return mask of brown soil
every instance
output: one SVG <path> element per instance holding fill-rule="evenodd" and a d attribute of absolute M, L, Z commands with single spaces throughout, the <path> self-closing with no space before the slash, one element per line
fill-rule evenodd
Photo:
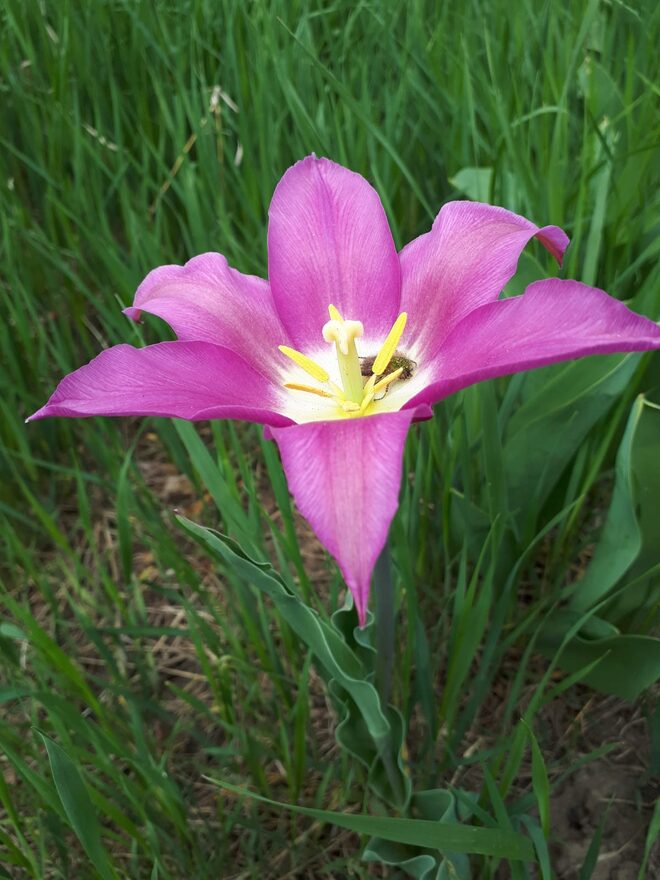
<path fill-rule="evenodd" d="M 603 829 L 600 849 L 592 880 L 635 880 L 642 862 L 648 825 L 660 791 L 659 779 L 649 775 L 649 728 L 644 705 L 631 705 L 617 699 L 592 695 L 587 701 L 583 713 L 578 713 L 572 726 L 577 728 L 575 742 L 563 759 L 589 754 L 605 745 L 615 745 L 609 753 L 581 767 L 556 787 L 551 802 L 551 824 L 553 835 L 553 866 L 560 880 L 577 880 L 590 843 L 601 822 Z M 651 851 L 646 873 L 648 879 L 660 877 L 660 847 L 657 843 Z M 562 751 L 563 737 L 555 744 L 555 750 Z"/>

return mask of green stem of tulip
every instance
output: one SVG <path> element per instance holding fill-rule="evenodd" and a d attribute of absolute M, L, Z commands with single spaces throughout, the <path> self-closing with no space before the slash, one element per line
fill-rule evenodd
<path fill-rule="evenodd" d="M 374 591 L 376 610 L 376 686 L 384 709 L 390 701 L 394 658 L 395 619 L 395 608 L 391 561 L 389 548 L 386 544 L 377 560 L 374 571 Z"/>
<path fill-rule="evenodd" d="M 376 649 L 376 686 L 383 710 L 386 714 L 391 697 L 393 669 L 395 653 L 395 602 L 391 560 L 388 544 L 386 544 L 376 563 L 373 579 L 376 613 L 376 629 L 375 633 Z M 405 808 L 405 792 L 402 786 L 400 770 L 397 765 L 398 756 L 390 733 L 380 751 L 382 761 L 392 788 L 396 803 L 401 808 Z"/>

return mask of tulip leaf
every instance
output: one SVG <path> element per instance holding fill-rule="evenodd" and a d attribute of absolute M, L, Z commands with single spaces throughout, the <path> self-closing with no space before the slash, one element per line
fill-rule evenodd
<path fill-rule="evenodd" d="M 471 874 L 469 861 L 465 853 L 434 851 L 381 838 L 372 838 L 364 850 L 363 859 L 367 861 L 374 861 L 401 868 L 408 875 L 419 880 L 470 880 Z M 421 818 L 452 825 L 470 818 L 471 812 L 463 803 L 457 804 L 455 794 L 443 788 L 418 792 L 413 799 L 413 806 Z M 474 796 L 465 793 L 467 799 Z"/>
<path fill-rule="evenodd" d="M 503 453 L 510 510 L 529 517 L 531 503 L 538 508 L 545 502 L 565 468 L 571 461 L 590 429 L 615 403 L 626 390 L 639 363 L 639 355 L 630 354 L 587 359 L 527 374 L 522 385 L 523 401 L 507 424 Z"/>
<path fill-rule="evenodd" d="M 278 802 L 224 781 L 206 777 L 215 784 L 237 795 L 250 798 L 269 805 L 313 818 L 318 821 L 332 824 L 360 834 L 364 834 L 403 844 L 449 853 L 467 853 L 487 855 L 514 860 L 534 860 L 534 849 L 529 839 L 520 833 L 498 828 L 485 828 L 456 823 L 452 824 L 434 820 L 387 817 L 329 811 Z"/>
<path fill-rule="evenodd" d="M 90 860 L 103 880 L 114 880 L 115 874 L 111 866 L 107 852 L 102 843 L 99 823 L 96 812 L 80 772 L 66 752 L 52 739 L 39 731 L 46 748 L 56 789 L 69 822 Z"/>
<path fill-rule="evenodd" d="M 390 726 L 388 748 L 379 748 L 370 736 L 363 720 L 361 709 L 336 680 L 330 680 L 329 689 L 334 699 L 340 719 L 336 731 L 336 738 L 340 745 L 368 768 L 370 788 L 383 800 L 397 806 L 407 805 L 411 792 L 411 783 L 403 759 L 403 747 L 405 736 L 405 725 L 400 712 L 388 704 L 384 710 Z M 374 681 L 377 657 L 377 652 L 372 643 L 375 622 L 373 612 L 367 611 L 367 625 L 361 628 L 355 628 L 355 614 L 352 597 L 348 594 L 345 605 L 333 613 L 331 620 L 333 625 L 362 662 L 368 681 Z"/>
<path fill-rule="evenodd" d="M 657 514 L 657 506 L 660 495 L 660 470 L 657 465 L 657 451 L 660 446 L 660 408 L 640 396 L 635 402 L 617 455 L 615 485 L 611 503 L 598 545 L 584 578 L 578 583 L 569 608 L 577 612 L 587 610 L 602 600 L 627 574 L 631 585 L 615 600 L 614 607 L 608 606 L 607 618 L 616 620 L 627 611 L 657 600 L 657 578 L 653 595 L 646 595 L 654 586 L 648 572 L 658 565 L 660 542 L 660 518 Z"/>
<path fill-rule="evenodd" d="M 560 665 L 569 672 L 587 670 L 581 680 L 592 688 L 632 701 L 636 700 L 642 692 L 660 678 L 660 639 L 642 635 L 621 633 L 605 620 L 592 616 L 588 627 L 584 627 L 564 648 L 561 655 Z M 579 615 L 568 610 L 560 610 L 551 617 L 543 631 L 539 645 L 546 655 L 554 656 L 566 633 L 579 620 Z"/>
<path fill-rule="evenodd" d="M 406 769 L 403 754 L 403 747 L 405 736 L 405 725 L 401 714 L 393 707 L 388 705 L 385 710 L 391 732 L 385 742 L 375 742 L 370 735 L 364 719 L 363 710 L 334 679 L 329 682 L 329 689 L 337 707 L 340 719 L 336 729 L 336 741 L 347 751 L 367 767 L 368 771 L 369 787 L 385 802 L 401 808 L 405 807 L 409 801 L 412 787 L 410 777 Z"/>
<path fill-rule="evenodd" d="M 660 678 L 660 640 L 643 634 L 622 631 L 614 624 L 645 617 L 647 608 L 651 614 L 658 599 L 658 548 L 660 544 L 660 521 L 657 516 L 657 499 L 660 492 L 660 474 L 657 467 L 657 449 L 660 442 L 660 408 L 640 396 L 633 405 L 617 456 L 614 492 L 599 542 L 585 576 L 578 584 L 568 607 L 554 613 L 544 628 L 541 641 L 541 650 L 552 655 L 566 633 L 585 612 L 598 605 L 599 616 L 591 616 L 563 651 L 560 664 L 570 672 L 586 670 L 582 681 L 596 689 L 631 700 Z"/>
<path fill-rule="evenodd" d="M 196 524 L 178 515 L 177 520 L 187 532 L 244 580 L 268 596 L 289 625 L 309 648 L 334 683 L 330 692 L 337 698 L 337 687 L 346 693 L 340 697 L 344 707 L 344 725 L 340 725 L 337 739 L 370 768 L 370 781 L 374 781 L 374 790 L 388 802 L 403 807 L 407 802 L 410 792 L 410 780 L 404 770 L 400 753 L 403 735 L 389 709 L 384 711 L 376 689 L 368 679 L 368 673 L 360 659 L 337 630 L 291 592 L 270 564 L 253 560 L 231 538 Z M 373 748 L 364 744 L 365 735 L 373 744 Z"/>

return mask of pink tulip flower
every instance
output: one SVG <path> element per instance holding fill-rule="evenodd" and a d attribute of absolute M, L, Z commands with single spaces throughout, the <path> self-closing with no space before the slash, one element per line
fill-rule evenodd
<path fill-rule="evenodd" d="M 514 274 L 521 251 L 535 236 L 560 263 L 569 239 L 557 226 L 540 227 L 503 208 L 460 200 L 444 205 L 429 232 L 418 237 L 397 253 L 379 195 L 362 176 L 330 161 L 310 156 L 291 167 L 279 182 L 269 210 L 268 281 L 236 272 L 219 253 L 201 254 L 184 265 L 163 266 L 147 274 L 126 314 L 137 321 L 144 311 L 166 320 L 178 340 L 137 348 L 124 344 L 111 347 L 61 381 L 48 403 L 30 418 L 146 415 L 198 420 L 234 418 L 265 424 L 267 436 L 277 441 L 290 488 L 299 508 L 338 563 L 355 602 L 361 626 L 365 622 L 371 575 L 397 507 L 405 439 L 412 422 L 430 417 L 432 404 L 473 383 L 586 355 L 660 349 L 660 327 L 602 291 L 574 281 L 551 279 L 533 282 L 521 296 L 500 299 L 501 291 Z"/>

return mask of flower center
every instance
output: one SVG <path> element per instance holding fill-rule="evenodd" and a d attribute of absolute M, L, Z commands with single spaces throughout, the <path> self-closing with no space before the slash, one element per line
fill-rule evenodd
<path fill-rule="evenodd" d="M 405 312 L 400 314 L 389 332 L 376 357 L 370 360 L 370 370 L 365 368 L 366 359 L 358 356 L 355 340 L 363 336 L 364 330 L 361 321 L 345 320 L 334 306 L 328 308 L 330 319 L 321 329 L 325 342 L 334 343 L 342 387 L 332 381 L 328 372 L 309 357 L 287 346 L 279 346 L 280 351 L 320 383 L 322 387 L 290 382 L 285 383 L 284 387 L 334 400 L 346 416 L 364 415 L 376 396 L 387 389 L 389 385 L 401 377 L 406 369 L 405 365 L 388 372 L 406 324 L 407 316 Z"/>

